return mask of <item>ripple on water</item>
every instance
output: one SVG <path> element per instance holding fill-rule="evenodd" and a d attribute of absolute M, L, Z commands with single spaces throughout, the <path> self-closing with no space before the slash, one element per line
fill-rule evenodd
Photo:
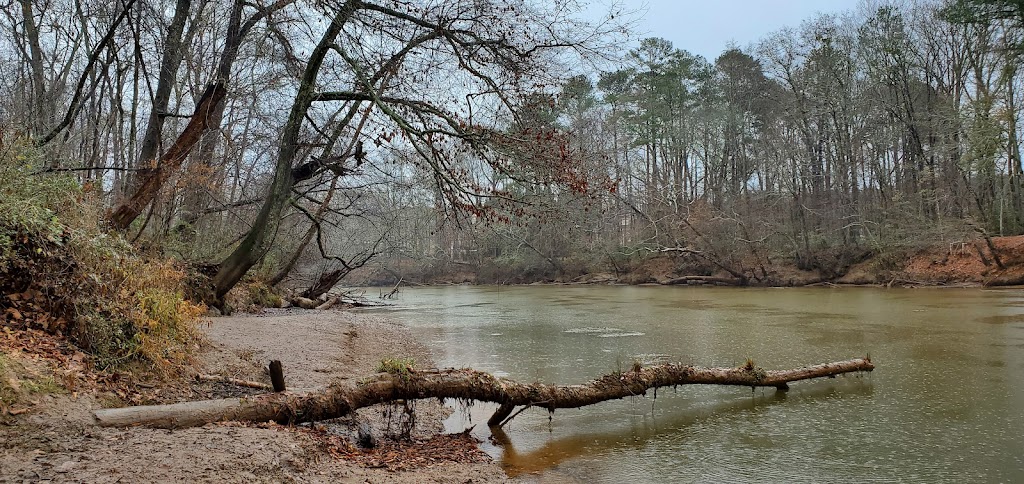
<path fill-rule="evenodd" d="M 643 336 L 647 333 L 636 331 L 626 331 L 620 328 L 608 327 L 582 327 L 578 328 L 572 328 L 564 330 L 563 333 L 593 335 L 602 338 L 609 338 L 626 337 Z"/>
<path fill-rule="evenodd" d="M 567 329 L 563 331 L 564 333 L 577 334 L 585 334 L 608 333 L 612 333 L 616 332 L 623 331 L 621 328 L 603 327 L 605 328 L 585 327 L 580 328 L 573 328 Z"/>
<path fill-rule="evenodd" d="M 659 364 L 668 362 L 672 356 L 665 354 L 647 353 L 643 353 L 632 356 L 634 359 L 642 364 L 646 365 Z"/>
<path fill-rule="evenodd" d="M 995 325 L 999 325 L 1017 323 L 1024 321 L 1024 314 L 1017 314 L 1013 315 L 995 315 L 976 318 L 976 321 L 980 323 Z"/>
<path fill-rule="evenodd" d="M 647 333 L 635 331 L 633 332 L 626 332 L 606 333 L 598 334 L 598 337 L 605 338 L 626 337 L 643 336 Z"/>

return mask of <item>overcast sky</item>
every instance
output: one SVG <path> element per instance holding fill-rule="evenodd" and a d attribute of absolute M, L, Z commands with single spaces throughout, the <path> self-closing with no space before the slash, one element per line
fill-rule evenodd
<path fill-rule="evenodd" d="M 636 25 L 636 33 L 640 38 L 660 37 L 671 41 L 675 47 L 703 56 L 712 62 L 733 41 L 739 48 L 761 39 L 767 34 L 788 26 L 797 28 L 804 19 L 814 16 L 817 12 L 828 13 L 839 13 L 854 9 L 860 0 L 623 0 L 623 6 L 627 9 L 642 10 L 637 14 L 642 16 Z"/>

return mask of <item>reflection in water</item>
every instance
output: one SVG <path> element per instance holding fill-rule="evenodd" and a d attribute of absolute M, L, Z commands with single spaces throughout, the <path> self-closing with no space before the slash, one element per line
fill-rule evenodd
<path fill-rule="evenodd" d="M 472 367 L 521 381 L 571 385 L 631 366 L 634 360 L 646 363 L 677 362 L 707 366 L 739 366 L 749 357 L 764 368 L 788 368 L 869 354 L 879 367 L 868 378 L 797 383 L 785 397 L 768 394 L 751 399 L 742 389 L 698 386 L 659 396 L 652 411 L 650 398 L 608 402 L 575 410 L 559 411 L 549 423 L 547 412 L 530 409 L 505 427 L 504 448 L 486 442 L 481 446 L 521 476 L 539 472 L 541 481 L 568 475 L 587 482 L 710 482 L 733 481 L 841 482 L 892 481 L 943 482 L 1024 482 L 1024 294 L 1024 290 L 831 288 L 782 289 L 532 286 L 528 287 L 436 287 L 403 289 L 397 307 L 384 310 L 406 323 L 419 338 L 432 346 L 438 366 Z M 481 404 L 469 410 L 474 422 L 484 422 L 494 407 Z M 473 434 L 486 441 L 490 433 L 479 424 Z M 464 422 L 452 422 L 452 431 L 465 429 Z"/>
<path fill-rule="evenodd" d="M 541 447 L 525 453 L 518 452 L 512 440 L 503 429 L 491 428 L 491 440 L 502 448 L 501 465 L 510 478 L 526 474 L 537 474 L 557 466 L 568 460 L 603 451 L 617 451 L 630 447 L 643 447 L 652 438 L 667 432 L 678 432 L 713 414 L 717 417 L 749 413 L 759 406 L 782 404 L 798 405 L 802 402 L 833 396 L 840 391 L 846 399 L 858 395 L 871 395 L 873 388 L 869 380 L 861 380 L 854 384 L 838 386 L 828 383 L 818 383 L 795 398 L 789 398 L 788 392 L 771 390 L 764 394 L 752 393 L 750 398 L 739 398 L 707 408 L 676 413 L 667 419 L 644 419 L 644 425 L 634 426 L 631 432 L 624 432 L 620 429 L 602 433 L 578 433 L 547 442 Z"/>
<path fill-rule="evenodd" d="M 979 318 L 978 322 L 989 324 L 1007 324 L 1024 322 L 1024 315 L 1018 314 L 1013 314 L 1009 315 L 999 315 L 987 316 Z"/>

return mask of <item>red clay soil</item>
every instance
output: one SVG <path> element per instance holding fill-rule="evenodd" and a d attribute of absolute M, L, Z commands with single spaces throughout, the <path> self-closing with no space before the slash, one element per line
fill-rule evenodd
<path fill-rule="evenodd" d="M 1023 236 L 997 237 L 991 239 L 995 254 L 989 248 L 985 240 L 981 239 L 960 243 L 950 244 L 946 247 L 934 247 L 919 251 L 909 258 L 903 270 L 895 274 L 896 282 L 934 284 L 979 284 L 989 286 L 1017 285 L 1024 282 L 1024 235 Z"/>
<path fill-rule="evenodd" d="M 924 249 L 897 254 L 874 255 L 845 269 L 840 277 L 831 276 L 815 271 L 799 270 L 791 261 L 775 259 L 771 265 L 766 267 L 769 277 L 763 281 L 751 280 L 749 284 L 758 285 L 798 286 L 819 283 L 831 283 L 861 285 L 898 285 L 902 286 L 965 285 L 1003 286 L 1024 284 L 1024 236 L 991 237 L 995 252 L 994 256 L 984 238 L 950 244 L 940 244 Z M 645 283 L 663 283 L 668 279 L 688 274 L 695 268 L 682 266 L 670 256 L 659 255 L 643 261 L 617 281 L 628 284 Z M 749 268 L 757 267 L 750 261 L 744 261 L 743 266 Z M 715 271 L 719 275 L 729 275 Z"/>

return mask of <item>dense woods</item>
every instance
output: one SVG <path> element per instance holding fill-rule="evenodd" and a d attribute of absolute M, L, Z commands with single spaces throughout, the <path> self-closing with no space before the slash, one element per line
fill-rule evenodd
<path fill-rule="evenodd" d="M 363 266 L 360 282 L 386 282 L 468 270 L 481 282 L 568 280 L 585 273 L 626 271 L 651 254 L 671 254 L 692 263 L 692 277 L 724 277 L 739 283 L 779 284 L 779 263 L 832 276 L 869 254 L 881 261 L 910 247 L 1024 233 L 1024 199 L 1020 150 L 1022 10 L 1017 2 L 981 0 L 879 4 L 835 16 L 819 16 L 708 60 L 658 37 L 629 43 L 628 21 L 635 12 L 585 10 L 574 2 L 470 1 L 444 2 L 212 2 L 205 0 L 99 2 L 18 0 L 4 5 L 0 118 L 4 150 L 31 154 L 18 175 L 43 180 L 71 176 L 103 211 L 106 225 L 146 252 L 184 261 L 208 279 L 198 297 L 218 307 L 243 277 L 296 287 L 314 299 Z"/>

